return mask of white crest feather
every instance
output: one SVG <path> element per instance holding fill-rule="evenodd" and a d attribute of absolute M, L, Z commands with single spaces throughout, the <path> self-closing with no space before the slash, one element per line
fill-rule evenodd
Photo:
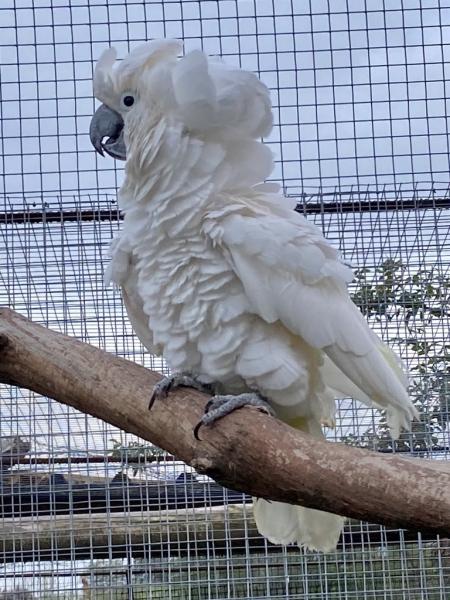
<path fill-rule="evenodd" d="M 145 69 L 150 68 L 162 60 L 169 58 L 175 58 L 182 50 L 183 45 L 181 41 L 177 40 L 168 40 L 153 40 L 137 46 L 120 62 L 116 68 L 117 75 L 122 81 L 139 77 Z"/>
<path fill-rule="evenodd" d="M 95 67 L 93 83 L 94 96 L 101 101 L 107 103 L 110 98 L 115 96 L 115 89 L 113 72 L 113 68 L 117 54 L 114 46 L 105 50 L 100 56 Z"/>
<path fill-rule="evenodd" d="M 153 66 L 166 59 L 175 59 L 182 50 L 183 45 L 181 41 L 175 40 L 152 40 L 136 47 L 122 60 L 116 64 L 117 51 L 114 47 L 106 49 L 101 55 L 95 67 L 93 85 L 95 97 L 112 108 L 117 107 L 118 95 L 122 91 L 136 84 L 143 75 L 144 70 Z"/>

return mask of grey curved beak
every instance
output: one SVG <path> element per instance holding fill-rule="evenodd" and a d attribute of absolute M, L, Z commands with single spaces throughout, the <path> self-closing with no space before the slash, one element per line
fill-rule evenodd
<path fill-rule="evenodd" d="M 89 133 L 91 142 L 98 153 L 104 156 L 104 151 L 112 157 L 119 160 L 126 160 L 126 149 L 123 137 L 123 131 L 124 123 L 121 115 L 103 103 L 96 111 L 91 120 Z M 103 138 L 107 138 L 104 143 Z"/>

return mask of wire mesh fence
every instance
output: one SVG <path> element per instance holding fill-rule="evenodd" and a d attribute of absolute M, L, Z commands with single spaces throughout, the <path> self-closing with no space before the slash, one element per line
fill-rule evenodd
<path fill-rule="evenodd" d="M 299 200 L 298 209 L 315 221 L 358 271 L 351 293 L 375 330 L 399 352 L 413 374 L 412 395 L 421 413 L 421 423 L 394 445 L 380 415 L 348 399 L 340 402 L 336 429 L 327 432 L 328 438 L 380 450 L 448 460 L 450 443 L 448 392 L 449 363 L 448 312 L 450 285 L 450 219 L 447 94 L 450 5 L 443 1 L 353 1 L 237 0 L 202 1 L 4 0 L 0 7 L 1 82 L 0 263 L 0 302 L 40 323 L 156 370 L 166 369 L 160 359 L 148 355 L 133 334 L 117 290 L 103 287 L 103 275 L 109 241 L 120 224 L 115 192 L 123 173 L 113 161 L 96 159 L 87 135 L 94 108 L 91 85 L 93 63 L 105 47 L 113 43 L 122 55 L 138 42 L 160 36 L 183 38 L 187 49 L 199 47 L 258 73 L 272 91 L 276 124 L 268 141 L 278 162 L 273 177 Z M 364 523 L 348 522 L 337 553 L 321 555 L 270 545 L 256 532 L 251 513 L 251 499 L 213 483 L 149 444 L 96 419 L 22 389 L 2 385 L 0 408 L 0 526 L 1 598 L 219 599 L 234 598 L 445 600 L 450 596 L 450 541 Z"/>
<path fill-rule="evenodd" d="M 274 176 L 292 188 L 344 185 L 393 184 L 419 181 L 448 182 L 448 121 L 447 117 L 450 20 L 450 7 L 445 0 L 372 0 L 303 0 L 204 0 L 162 1 L 113 0 L 4 0 L 0 7 L 2 70 L 1 129 L 3 141 L 3 192 L 34 192 L 115 190 L 118 181 L 115 163 L 93 158 L 88 132 L 94 104 L 92 94 L 92 65 L 106 46 L 114 44 L 122 57 L 135 43 L 152 38 L 173 37 L 184 39 L 186 50 L 202 47 L 210 54 L 222 55 L 226 61 L 257 72 L 272 91 L 276 125 L 268 141 L 278 160 Z"/>
<path fill-rule="evenodd" d="M 417 536 L 372 525 L 349 523 L 338 551 L 327 557 L 269 545 L 257 534 L 251 515 L 251 499 L 206 480 L 151 446 L 96 419 L 26 391 L 3 387 L 0 414 L 3 444 L 13 444 L 12 455 L 5 451 L 1 485 L 3 574 L 6 590 L 19 586 L 43 597 L 71 597 L 89 593 L 92 598 L 434 598 L 444 599 L 449 595 L 450 553 L 447 540 Z M 144 352 L 131 331 L 117 290 L 103 287 L 102 276 L 109 239 L 121 221 L 114 200 L 105 195 L 64 200 L 48 197 L 45 206 L 5 204 L 0 227 L 3 242 L 0 255 L 2 279 L 0 301 L 43 324 L 160 371 L 165 366 Z M 356 281 L 354 294 L 366 290 L 362 310 L 373 309 L 372 324 L 392 344 L 411 335 L 403 314 L 384 320 L 380 299 L 369 295 L 377 285 L 386 296 L 384 264 L 406 265 L 399 275 L 403 295 L 413 290 L 412 276 L 421 272 L 447 278 L 449 266 L 449 198 L 401 188 L 376 194 L 376 190 L 307 198 L 297 207 L 322 226 L 326 236 L 340 246 L 345 258 L 371 273 L 370 287 L 363 288 Z M 414 378 L 424 427 L 405 437 L 396 449 L 376 413 L 349 400 L 340 402 L 337 427 L 328 436 L 382 451 L 400 451 L 443 459 L 449 454 L 448 406 L 441 400 L 446 398 L 446 353 L 442 351 L 448 332 L 446 307 L 439 298 L 440 314 L 414 343 L 432 341 L 434 345 L 424 358 L 411 344 L 398 343 L 398 349 L 411 368 L 421 366 Z M 401 301 L 390 301 L 394 314 Z M 420 297 L 418 306 L 423 308 L 427 301 Z M 426 403 L 420 404 L 420 394 L 426 395 Z"/>

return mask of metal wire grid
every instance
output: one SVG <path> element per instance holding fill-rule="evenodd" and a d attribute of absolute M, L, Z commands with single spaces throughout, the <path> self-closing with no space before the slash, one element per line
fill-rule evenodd
<path fill-rule="evenodd" d="M 446 0 L 394 2 L 390 0 L 304 0 L 201 0 L 166 1 L 108 0 L 3 0 L 0 7 L 0 42 L 2 62 L 1 134 L 3 175 L 0 192 L 8 193 L 115 190 L 122 174 L 114 162 L 94 159 L 88 137 L 89 121 L 93 111 L 92 86 L 92 64 L 107 45 L 114 44 L 122 55 L 139 41 L 166 36 L 184 38 L 187 50 L 201 46 L 208 52 L 224 56 L 226 61 L 256 71 L 272 90 L 276 127 L 268 140 L 278 160 L 274 178 L 297 188 L 353 184 L 388 184 L 417 181 L 447 182 L 449 177 L 447 120 L 450 18 L 450 3 Z"/>
<path fill-rule="evenodd" d="M 2 175 L 0 179 L 8 225 L 2 225 L 1 274 L 8 304 L 38 321 L 152 367 L 164 367 L 145 354 L 132 335 L 117 294 L 102 287 L 101 274 L 106 245 L 117 224 L 114 197 L 122 173 L 112 161 L 95 161 L 87 134 L 93 104 L 91 88 L 92 64 L 106 45 L 115 44 L 123 55 L 131 44 L 153 37 L 183 37 L 187 49 L 198 47 L 260 73 L 273 92 L 276 126 L 268 141 L 277 156 L 276 178 L 293 194 L 304 194 L 319 186 L 337 185 L 339 189 L 305 200 L 318 223 L 356 265 L 377 266 L 386 257 L 403 259 L 411 273 L 424 266 L 448 272 L 448 213 L 437 200 L 448 199 L 448 126 L 446 117 L 450 7 L 448 2 L 409 0 L 400 4 L 377 0 L 293 1 L 241 0 L 154 2 L 84 0 L 5 0 L 0 7 Z M 183 523 L 193 526 L 197 514 L 180 507 L 174 538 L 162 538 L 148 548 L 149 514 L 133 510 L 133 481 L 159 486 L 156 502 L 163 532 L 170 530 L 165 511 L 175 478 L 186 469 L 173 461 L 152 462 L 144 452 L 137 473 L 130 443 L 137 440 L 95 420 L 21 390 L 4 389 L 0 411 L 3 435 L 31 440 L 32 446 L 13 473 L 1 478 L 1 502 L 17 491 L 16 516 L 7 524 L 31 529 L 11 532 L 9 548 L 3 539 L 4 588 L 25 599 L 27 589 L 40 598 L 328 598 L 443 599 L 449 596 L 449 552 L 447 540 L 406 539 L 403 534 L 360 523 L 347 531 L 341 551 L 327 558 L 263 546 L 246 511 L 237 519 L 229 496 L 222 493 L 224 530 L 203 544 L 199 529 L 189 529 L 190 544 L 182 548 Z M 335 438 L 362 433 L 378 421 L 371 412 L 347 402 L 341 404 Z M 98 488 L 113 489 L 112 476 L 119 476 L 125 514 L 118 523 L 125 533 L 118 537 L 113 508 L 108 505 L 103 523 L 94 520 Z M 24 516 L 41 505 L 29 491 L 49 491 L 48 512 L 66 518 L 66 539 L 53 531 L 46 544 L 38 530 L 48 517 Z M 108 212 L 106 220 L 48 219 L 51 210 L 100 210 Z M 443 458 L 448 454 L 448 431 L 441 433 L 437 448 L 430 446 L 425 453 Z M 214 490 L 210 482 L 203 482 L 204 505 L 209 506 Z M 37 210 L 44 214 L 40 224 L 17 216 Z M 448 323 L 443 318 L 439 329 L 428 334 L 445 341 Z M 396 323 L 378 328 L 387 339 L 399 333 Z M 378 210 L 357 214 L 366 200 L 379 203 Z M 211 525 L 213 512 L 200 513 L 200 522 Z M 84 555 L 75 543 L 78 532 L 83 535 Z M 61 501 L 61 492 L 69 498 L 69 514 Z M 355 200 L 349 210 L 342 208 L 341 200 Z M 333 214 L 323 210 L 323 204 L 334 204 Z M 430 199 L 429 208 L 421 208 L 421 198 Z M 80 500 L 78 485 L 89 487 Z M 189 483 L 183 483 L 182 492 L 189 498 Z M 133 515 L 139 519 L 138 534 L 133 528 Z M 388 199 L 397 201 L 396 210 L 385 204 Z M 112 439 L 122 445 L 114 455 Z M 143 497 L 150 504 L 148 488 Z"/>
<path fill-rule="evenodd" d="M 131 442 L 141 442 L 109 425 L 26 391 L 4 387 L 0 407 L 1 434 L 31 441 L 31 448 L 20 464 L 2 478 L 1 496 L 5 526 L 11 528 L 3 540 L 5 589 L 21 586 L 40 597 L 73 598 L 84 593 L 96 598 L 328 598 L 445 599 L 449 593 L 450 563 L 448 541 L 418 537 L 405 538 L 403 533 L 365 524 L 348 525 L 342 548 L 335 554 L 325 557 L 269 546 L 256 533 L 247 498 L 215 489 L 213 482 L 174 481 L 186 469 L 183 465 L 161 457 L 154 463 L 144 452 L 136 469 Z M 44 206 L 5 198 L 2 216 L 0 254 L 1 273 L 0 304 L 6 304 L 37 321 L 152 368 L 164 367 L 144 352 L 129 328 L 117 290 L 103 288 L 102 277 L 108 242 L 119 223 L 115 202 L 106 194 L 61 200 L 48 196 Z M 328 238 L 341 247 L 344 257 L 360 267 L 375 268 L 387 258 L 404 260 L 412 274 L 420 268 L 436 267 L 447 274 L 449 266 L 449 221 L 448 198 L 400 186 L 395 190 L 364 190 L 303 199 L 303 210 L 322 227 Z M 335 438 L 364 433 L 379 420 L 372 411 L 346 400 L 340 406 Z M 448 455 L 450 434 L 447 428 L 440 437 L 439 448 L 420 453 L 442 459 Z M 387 340 L 399 334 L 402 324 L 377 329 Z M 379 210 L 355 212 L 354 206 L 365 208 L 374 197 Z M 440 331 L 432 335 L 447 337 L 448 323 L 444 320 Z M 193 509 L 193 490 L 201 489 L 201 498 Z M 99 503 L 99 490 L 110 494 L 104 506 Z M 113 439 L 123 444 L 118 452 L 113 452 Z M 219 510 L 219 531 L 214 515 Z M 404 352 L 405 361 L 415 359 Z M 179 496 L 173 504 L 174 489 Z"/>

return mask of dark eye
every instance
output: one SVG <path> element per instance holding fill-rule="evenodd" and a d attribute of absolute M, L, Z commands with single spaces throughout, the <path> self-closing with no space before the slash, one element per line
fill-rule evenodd
<path fill-rule="evenodd" d="M 123 99 L 123 104 L 127 107 L 131 107 L 134 103 L 135 100 L 133 96 L 129 95 L 125 95 Z"/>

